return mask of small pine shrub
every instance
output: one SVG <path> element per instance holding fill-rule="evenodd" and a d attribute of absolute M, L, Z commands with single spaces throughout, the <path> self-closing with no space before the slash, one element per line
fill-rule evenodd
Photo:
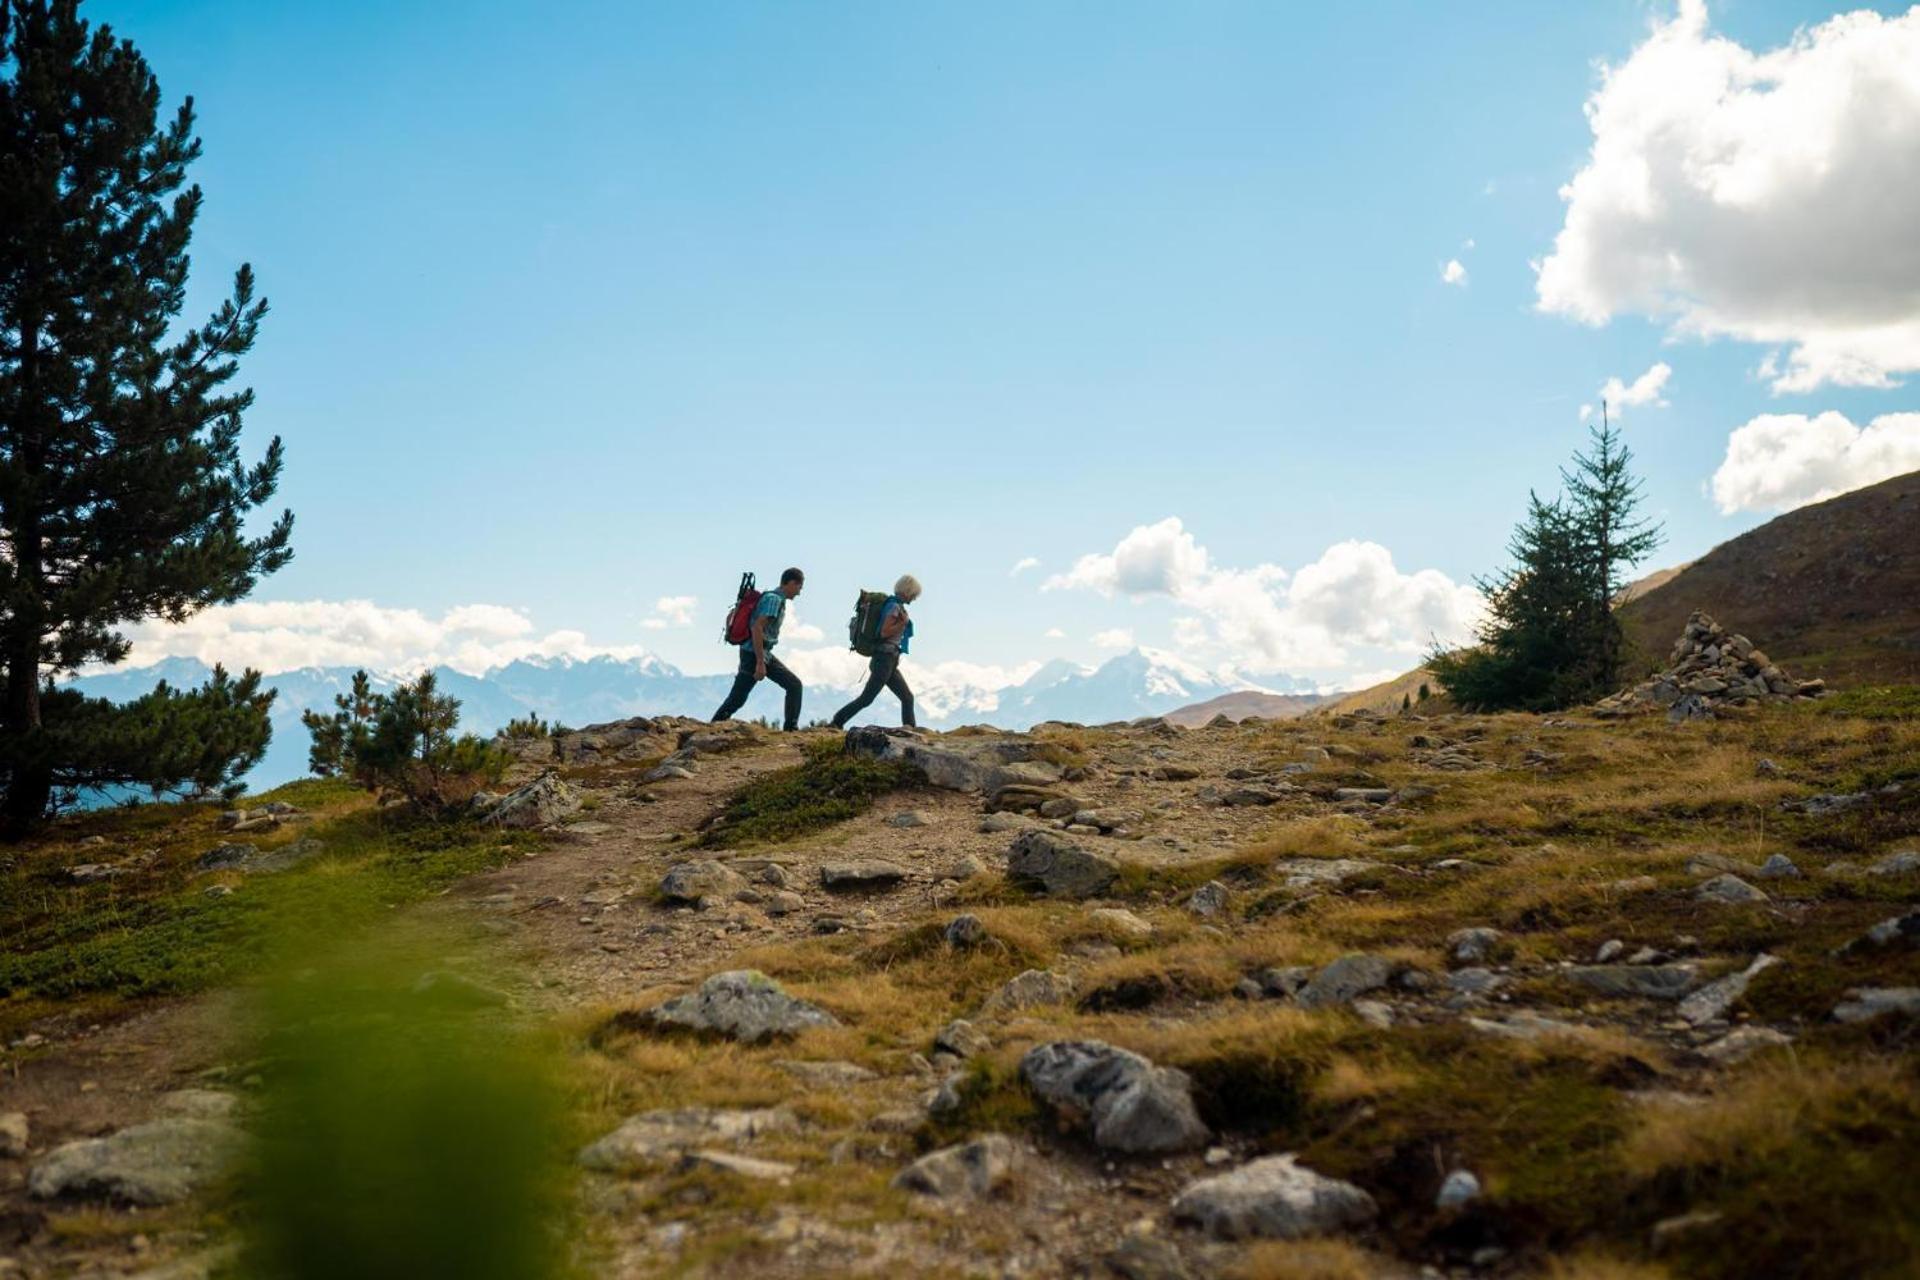
<path fill-rule="evenodd" d="M 536 713 L 511 719 L 501 731 L 499 736 L 511 739 L 535 739 L 556 736 L 557 730 Z"/>
<path fill-rule="evenodd" d="M 476 792 L 500 780 L 509 759 L 498 747 L 471 734 L 457 734 L 459 700 L 439 693 L 433 673 L 427 672 L 387 693 L 374 692 L 365 671 L 358 671 L 349 694 L 337 695 L 335 713 L 303 712 L 302 721 L 311 734 L 309 765 L 319 777 L 344 776 L 383 797 L 403 797 L 428 814 L 445 814 L 465 806 Z"/>

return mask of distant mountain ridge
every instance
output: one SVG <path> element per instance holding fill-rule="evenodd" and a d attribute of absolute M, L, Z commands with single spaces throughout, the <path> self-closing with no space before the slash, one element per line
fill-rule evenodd
<path fill-rule="evenodd" d="M 575 727 L 639 716 L 668 715 L 709 717 L 731 684 L 731 674 L 691 675 L 652 655 L 636 658 L 522 659 L 475 676 L 442 666 L 434 669 L 443 691 L 460 700 L 462 729 L 491 735 L 513 719 L 530 715 Z M 1276 693 L 1271 689 L 1220 676 L 1165 651 L 1137 649 L 1092 668 L 1062 660 L 1046 663 L 1021 683 L 995 689 L 951 683 L 919 692 L 920 722 L 936 729 L 980 722 L 1018 730 L 1049 720 L 1100 723 L 1158 715 L 1235 692 Z M 299 719 L 304 710 L 331 711 L 334 697 L 349 690 L 354 667 L 309 667 L 273 674 L 262 682 L 277 691 L 271 714 L 274 734 L 266 755 L 247 780 L 256 791 L 306 774 L 308 737 Z M 204 682 L 212 668 L 196 659 L 173 657 L 143 668 L 123 668 L 81 677 L 74 686 L 91 695 L 122 701 L 147 693 L 159 679 L 187 688 Z M 852 691 L 848 688 L 811 684 L 804 714 L 808 720 L 827 717 Z M 757 690 L 741 714 L 748 718 L 779 716 L 779 691 L 768 686 Z M 884 696 L 862 720 L 890 723 L 895 713 L 891 698 Z M 1279 677 L 1285 692 L 1311 692 L 1312 682 Z M 392 688 L 397 676 L 375 675 L 375 688 Z"/>

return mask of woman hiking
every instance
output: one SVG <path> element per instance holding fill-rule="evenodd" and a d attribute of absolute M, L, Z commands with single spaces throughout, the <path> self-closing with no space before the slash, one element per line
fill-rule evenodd
<path fill-rule="evenodd" d="M 911 574 L 900 577 L 882 607 L 879 637 L 870 660 L 868 681 L 860 694 L 835 714 L 831 724 L 839 729 L 870 705 L 883 687 L 891 690 L 900 701 L 902 725 L 915 727 L 913 694 L 899 670 L 900 659 L 908 650 L 914 628 L 906 606 L 916 601 L 921 593 L 920 582 Z"/>

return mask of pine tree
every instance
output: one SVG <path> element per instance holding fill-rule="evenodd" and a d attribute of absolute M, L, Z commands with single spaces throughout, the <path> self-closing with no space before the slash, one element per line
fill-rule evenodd
<path fill-rule="evenodd" d="M 310 766 L 320 776 L 345 776 L 380 795 L 403 797 L 427 813 L 441 815 L 460 810 L 483 785 L 498 781 L 509 759 L 494 745 L 471 734 L 456 735 L 460 702 L 439 692 L 435 676 L 430 670 L 384 694 L 373 691 L 366 671 L 356 671 L 349 694 L 336 695 L 334 714 L 304 711 L 301 719 L 311 735 Z"/>
<path fill-rule="evenodd" d="M 1642 496 L 1642 484 L 1629 470 L 1633 456 L 1611 424 L 1603 401 L 1601 427 L 1590 429 L 1590 452 L 1575 455 L 1573 468 L 1560 471 L 1579 527 L 1588 578 L 1583 623 L 1593 649 L 1593 683 L 1605 693 L 1619 684 L 1623 662 L 1624 636 L 1613 609 L 1625 585 L 1621 569 L 1642 563 L 1663 541 L 1662 528 L 1634 517 Z"/>
<path fill-rule="evenodd" d="M 1562 472 L 1569 495 L 1547 502 L 1530 493 L 1528 512 L 1509 544 L 1513 567 L 1478 584 L 1488 604 L 1476 647 L 1431 652 L 1427 666 L 1455 701 L 1469 710 L 1551 710 L 1603 696 L 1617 687 L 1623 661 L 1622 632 L 1613 611 L 1623 568 L 1644 558 L 1660 542 L 1660 529 L 1635 518 L 1641 486 L 1628 470 L 1632 455 L 1608 423 L 1591 432 L 1591 452 L 1576 455 L 1572 470 Z"/>
<path fill-rule="evenodd" d="M 77 0 L 0 0 L 0 666 L 4 666 L 4 701 L 0 703 L 0 816 L 13 831 L 44 817 L 64 778 L 168 785 L 235 773 L 265 734 L 265 701 L 252 674 L 187 692 L 157 688 L 145 707 L 111 708 L 54 692 L 51 679 L 86 664 L 118 662 L 129 650 L 119 626 L 148 617 L 179 621 L 206 605 L 234 601 L 289 559 L 290 513 L 259 536 L 247 537 L 242 521 L 274 495 L 283 457 L 277 438 L 252 467 L 238 453 L 242 419 L 253 395 L 228 388 L 266 310 L 247 266 L 238 268 L 232 295 L 201 328 L 175 331 L 188 277 L 187 247 L 202 195 L 184 179 L 199 151 L 191 98 L 161 124 L 159 85 L 136 48 L 77 17 Z M 133 729 L 163 721 L 194 741 L 163 742 Z M 203 757 L 232 752 L 224 767 Z"/>

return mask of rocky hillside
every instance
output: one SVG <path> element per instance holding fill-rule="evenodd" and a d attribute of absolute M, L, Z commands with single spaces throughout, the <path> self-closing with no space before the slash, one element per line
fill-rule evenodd
<path fill-rule="evenodd" d="M 1643 652 L 1657 661 L 1694 611 L 1704 611 L 1753 638 L 1778 662 L 1807 677 L 1821 678 L 1838 687 L 1879 683 L 1920 683 L 1920 473 L 1914 473 L 1789 512 L 1720 546 L 1622 607 L 1620 615 Z"/>
<path fill-rule="evenodd" d="M 1298 717 L 1326 704 L 1330 696 L 1314 693 L 1279 694 L 1248 690 L 1224 694 L 1166 713 L 1166 719 L 1184 728 L 1200 728 L 1222 715 L 1235 722 L 1251 719 L 1288 719 Z"/>
<path fill-rule="evenodd" d="M 493 968 L 480 978 L 444 954 L 385 966 L 409 1018 L 452 1008 L 488 1043 L 549 1045 L 568 1113 L 526 1144 L 497 1103 L 468 1117 L 463 1176 L 518 1186 L 531 1160 L 570 1182 L 569 1255 L 588 1275 L 789 1278 L 814 1275 L 1263 1276 L 1845 1277 L 1906 1275 L 1920 1248 L 1920 1207 L 1908 1192 L 1920 1114 L 1920 722 L 1910 701 L 1847 696 L 1770 702 L 1729 718 L 1354 715 L 1236 725 L 785 735 L 654 718 L 519 744 L 529 785 L 484 810 L 539 829 L 414 828 L 330 783 L 288 790 L 281 807 L 92 815 L 13 855 L 0 888 L 0 1219 L 14 1273 L 200 1275 L 222 1266 L 231 1225 L 273 1219 L 252 1181 L 225 1177 L 247 1133 L 335 1096 L 231 1015 L 230 985 L 260 978 L 254 935 L 275 903 L 348 939 L 422 919 L 471 921 Z M 369 1165 L 383 1135 L 347 1124 L 355 1142 L 324 1161 L 327 1203 L 408 1194 Z M 352 1056 L 353 1107 L 392 1105 L 400 1079 L 369 1091 Z M 426 1233 L 431 1198 L 398 1219 Z"/>

